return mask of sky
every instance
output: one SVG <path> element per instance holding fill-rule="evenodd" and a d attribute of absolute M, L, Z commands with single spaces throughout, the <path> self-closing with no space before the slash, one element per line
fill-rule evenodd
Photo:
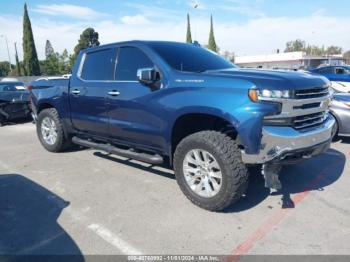
<path fill-rule="evenodd" d="M 48 38 L 56 51 L 61 52 L 66 48 L 70 54 L 77 43 L 80 34 L 86 27 L 93 27 L 98 32 L 101 44 L 137 39 L 158 40 L 185 41 L 186 33 L 186 14 L 190 13 L 192 30 L 192 38 L 203 44 L 207 44 L 209 35 L 210 15 L 213 15 L 216 42 L 222 53 L 227 50 L 233 52 L 237 55 L 247 55 L 266 54 L 274 52 L 278 49 L 283 50 L 287 41 L 297 39 L 302 39 L 313 45 L 335 45 L 340 46 L 346 51 L 350 49 L 350 1 L 346 0 L 218 0 L 175 0 L 171 1 L 161 0 L 86 0 L 82 1 L 76 0 L 57 1 L 41 0 L 26 0 L 27 3 L 39 59 L 43 59 L 45 55 L 45 43 Z M 14 64 L 14 45 L 16 41 L 20 59 L 22 59 L 22 25 L 24 0 L 0 0 L 0 56 L 0 61 L 8 60 L 5 37 L 8 41 L 11 60 Z"/>

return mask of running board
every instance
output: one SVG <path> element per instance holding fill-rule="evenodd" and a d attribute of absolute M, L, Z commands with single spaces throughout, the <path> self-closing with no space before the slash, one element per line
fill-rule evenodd
<path fill-rule="evenodd" d="M 72 142 L 79 145 L 107 152 L 113 154 L 145 162 L 153 164 L 159 164 L 163 163 L 163 159 L 160 155 L 156 154 L 139 153 L 131 150 L 129 149 L 121 149 L 117 147 L 110 145 L 111 144 L 98 143 L 87 140 L 82 139 L 75 136 L 72 138 Z"/>

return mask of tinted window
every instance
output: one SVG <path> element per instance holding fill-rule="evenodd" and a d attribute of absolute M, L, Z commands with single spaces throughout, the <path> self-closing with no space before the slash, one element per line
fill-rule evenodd
<path fill-rule="evenodd" d="M 115 49 L 106 49 L 98 51 L 95 52 L 87 53 L 85 59 L 82 71 L 81 77 L 86 80 L 113 80 L 116 53 Z"/>
<path fill-rule="evenodd" d="M 157 53 L 173 68 L 180 71 L 195 72 L 201 72 L 209 70 L 227 69 L 237 67 L 222 57 L 204 48 L 189 44 L 173 43 L 166 43 L 154 42 L 149 44 L 152 49 Z"/>
<path fill-rule="evenodd" d="M 332 74 L 332 68 L 330 67 L 323 67 L 325 68 L 316 69 L 315 71 L 316 73 L 325 74 Z"/>
<path fill-rule="evenodd" d="M 338 74 L 344 74 L 346 75 L 350 73 L 350 72 L 347 68 L 343 67 L 339 67 L 335 68 L 335 73 Z"/>
<path fill-rule="evenodd" d="M 118 55 L 118 61 L 116 71 L 116 80 L 123 81 L 137 81 L 137 70 L 141 68 L 146 68 L 154 66 L 152 62 L 140 49 L 133 47 L 120 47 Z"/>
<path fill-rule="evenodd" d="M 25 84 L 22 83 L 0 83 L 0 91 L 17 91 L 21 90 L 19 88 L 23 89 L 23 85 Z M 18 88 L 15 87 L 18 86 Z"/>

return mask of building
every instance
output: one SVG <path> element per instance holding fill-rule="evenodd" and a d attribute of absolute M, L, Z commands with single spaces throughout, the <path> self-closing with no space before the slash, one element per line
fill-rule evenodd
<path fill-rule="evenodd" d="M 235 57 L 235 64 L 236 64 L 242 67 L 255 68 L 281 69 L 312 69 L 324 64 L 333 65 L 340 65 L 344 64 L 344 60 L 342 55 L 335 55 L 327 57 L 325 56 L 318 56 L 308 55 L 304 52 L 292 52 L 269 54 L 265 55 L 247 56 L 239 56 Z"/>

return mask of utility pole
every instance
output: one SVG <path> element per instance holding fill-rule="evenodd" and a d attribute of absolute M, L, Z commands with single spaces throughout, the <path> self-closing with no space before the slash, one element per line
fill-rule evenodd
<path fill-rule="evenodd" d="M 197 41 L 197 27 L 196 20 L 195 22 L 193 18 L 192 21 L 194 21 L 193 26 L 194 24 L 194 35 L 193 42 Z M 198 9 L 199 5 L 199 2 L 195 2 L 193 5 L 194 10 Z"/>
<path fill-rule="evenodd" d="M 7 37 L 6 35 L 0 35 L 1 38 L 2 36 L 5 40 L 7 48 L 8 58 L 9 62 L 10 72 L 12 72 L 11 60 L 10 55 L 8 44 Z"/>
<path fill-rule="evenodd" d="M 16 43 L 17 45 L 16 41 L 14 44 L 15 50 L 15 55 L 18 56 L 17 50 L 17 46 Z"/>
<path fill-rule="evenodd" d="M 14 44 L 15 50 L 15 54 L 16 70 L 17 76 L 21 76 L 22 75 L 21 68 L 18 56 L 17 48 L 16 41 Z"/>

